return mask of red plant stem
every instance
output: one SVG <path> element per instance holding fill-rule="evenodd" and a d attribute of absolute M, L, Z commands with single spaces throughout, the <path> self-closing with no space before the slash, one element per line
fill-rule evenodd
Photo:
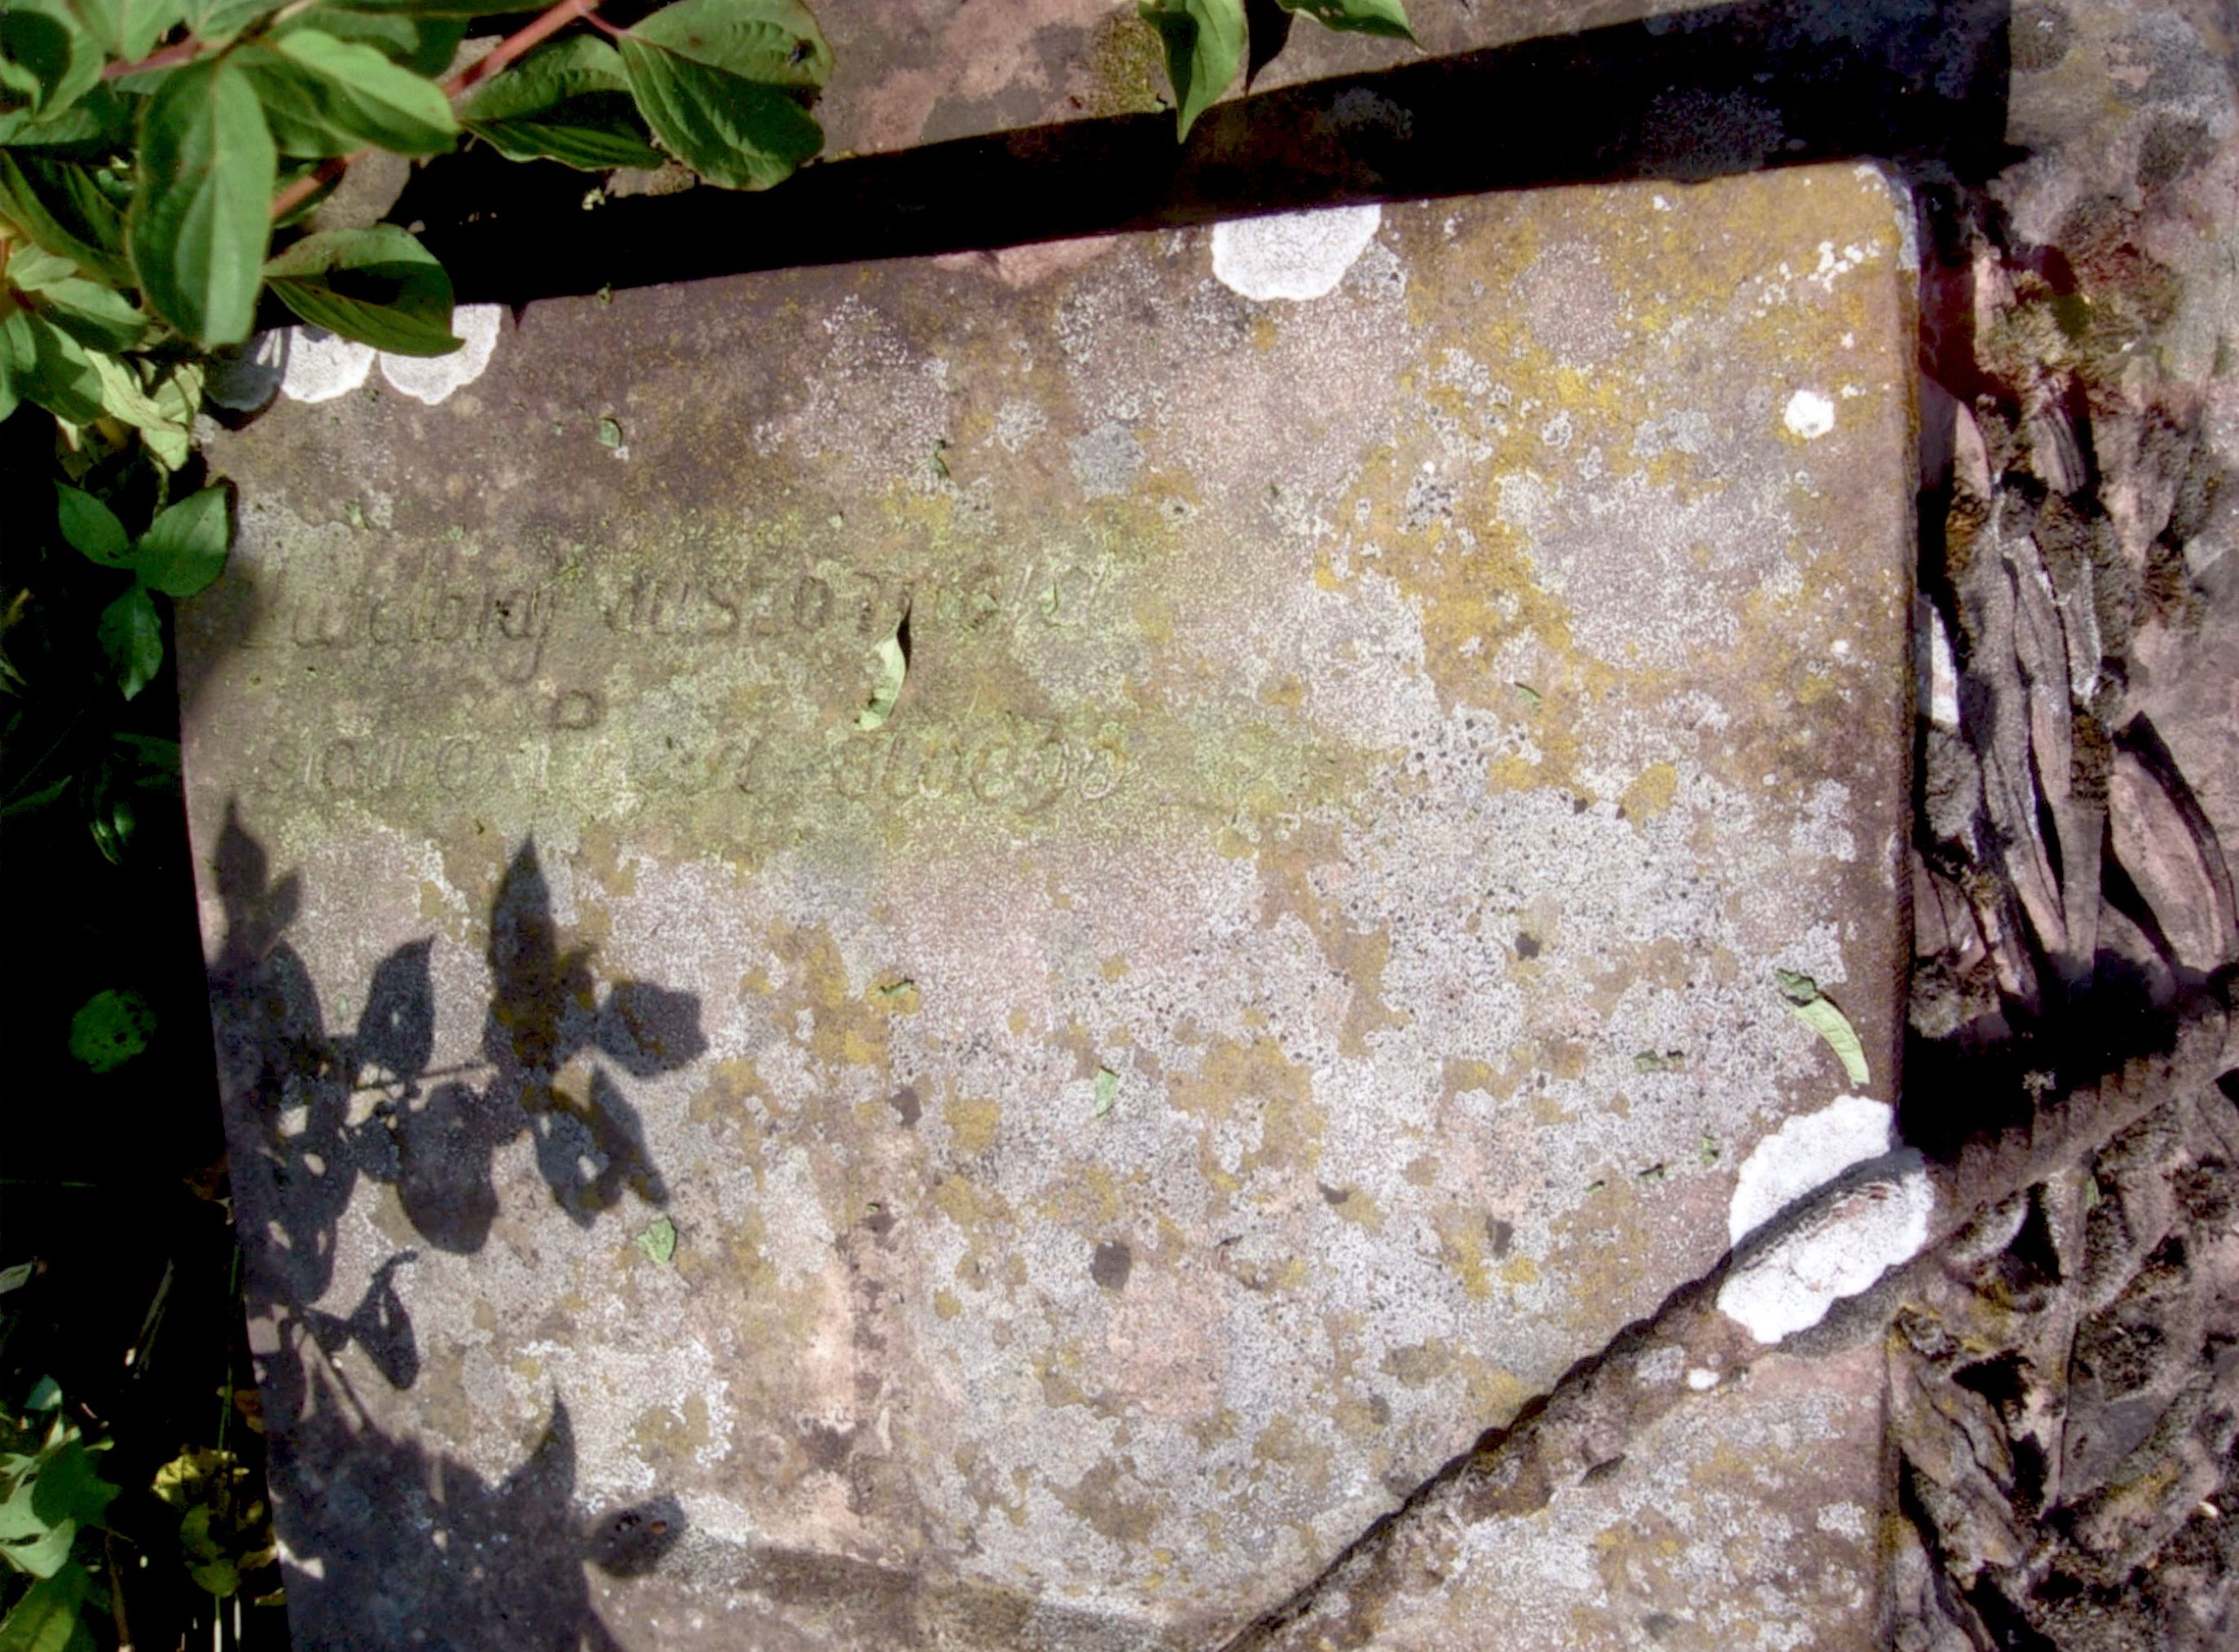
<path fill-rule="evenodd" d="M 192 61 L 203 49 L 201 41 L 190 36 L 186 39 L 162 48 L 137 62 L 110 63 L 102 71 L 103 80 L 113 80 L 140 73 L 164 69 Z"/>
<path fill-rule="evenodd" d="M 446 94 L 455 100 L 482 81 L 499 72 L 509 63 L 571 23 L 588 17 L 596 10 L 601 0 L 561 0 L 528 25 L 501 42 L 490 53 L 464 67 L 442 83 Z"/>
<path fill-rule="evenodd" d="M 590 17 L 602 0 L 561 0 L 526 27 L 504 39 L 484 56 L 464 67 L 441 83 L 447 96 L 455 103 L 468 91 L 570 23 Z M 329 159 L 276 195 L 270 212 L 275 221 L 285 216 L 342 174 L 356 157 L 355 154 Z"/>

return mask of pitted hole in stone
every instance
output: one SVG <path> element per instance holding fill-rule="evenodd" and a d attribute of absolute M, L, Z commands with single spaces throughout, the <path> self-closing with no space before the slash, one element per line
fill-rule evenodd
<path fill-rule="evenodd" d="M 1495 1259 L 1504 1259 L 1509 1255 L 1514 1235 L 1514 1225 L 1507 1221 L 1488 1217 L 1485 1220 L 1485 1226 L 1491 1253 Z"/>
<path fill-rule="evenodd" d="M 844 1430 L 822 1423 L 811 1421 L 803 1424 L 800 1431 L 801 1443 L 813 1467 L 827 1471 L 838 1471 L 851 1450 L 854 1432 L 853 1429 Z"/>
<path fill-rule="evenodd" d="M 556 728 L 573 731 L 588 730 L 597 725 L 603 714 L 600 697 L 592 691 L 577 689 L 563 692 L 555 700 L 551 715 L 552 725 Z"/>
<path fill-rule="evenodd" d="M 1526 960 L 1538 958 L 1543 951 L 1543 943 L 1536 937 L 1526 932 L 1519 932 L 1515 939 L 1514 950 L 1519 959 Z"/>
<path fill-rule="evenodd" d="M 1582 1486 L 1596 1484 L 1611 1477 L 1618 1472 L 1626 1460 L 1622 1453 L 1591 1465 L 1580 1474 L 1578 1483 Z"/>
<path fill-rule="evenodd" d="M 1325 1202 L 1332 1207 L 1340 1207 L 1352 1198 L 1352 1189 L 1335 1187 L 1318 1181 L 1317 1187 Z"/>
<path fill-rule="evenodd" d="M 903 1126 L 914 1129 L 921 1117 L 922 1106 L 919 1093 L 914 1086 L 905 1085 L 888 1098 L 888 1105 L 893 1107 Z"/>
<path fill-rule="evenodd" d="M 1124 1290 L 1133 1269 L 1132 1249 L 1125 1240 L 1113 1240 L 1099 1244 L 1093 1254 L 1090 1268 L 1091 1278 L 1100 1287 L 1115 1291 Z"/>

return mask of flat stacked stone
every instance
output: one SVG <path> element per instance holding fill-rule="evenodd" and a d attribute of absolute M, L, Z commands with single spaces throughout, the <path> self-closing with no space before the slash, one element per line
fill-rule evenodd
<path fill-rule="evenodd" d="M 777 273 L 531 307 L 462 384 L 372 374 L 333 400 L 282 402 L 212 450 L 243 488 L 242 542 L 225 584 L 182 613 L 186 770 L 292 1617 L 302 1640 L 528 1644 L 601 1629 L 621 1645 L 1200 1646 L 1279 1605 L 1433 1472 L 1724 1255 L 1738 1165 L 1766 1135 L 1858 1088 L 1783 1000 L 1777 970 L 1810 975 L 1857 1026 L 1878 1099 L 1896 1077 L 1912 499 L 1910 208 L 1876 171 L 1839 165 L 1729 179 L 1398 203 L 949 257 Z M 1810 1496 L 1880 1516 L 1875 1406 L 1794 1399 L 1758 1432 L 1816 1460 Z M 1811 1596 L 1823 1645 L 1859 1642 L 1871 1579 Z M 1694 1412 L 1671 1424 L 1672 1476 L 1722 1473 Z M 1689 1573 L 1626 1585 L 1656 1615 Z"/>

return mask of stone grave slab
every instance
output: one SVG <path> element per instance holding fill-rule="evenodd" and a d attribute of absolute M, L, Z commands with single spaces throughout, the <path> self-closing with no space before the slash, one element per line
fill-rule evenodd
<path fill-rule="evenodd" d="M 1896 1076 L 1911 507 L 1910 209 L 1875 170 L 1837 166 L 1671 184 L 1408 202 L 944 258 L 775 273 L 462 319 L 489 348 L 442 373 L 294 344 L 289 395 L 211 449 L 243 488 L 241 543 L 226 581 L 181 613 L 185 760 L 234 1171 L 296 1629 L 305 1643 L 1202 1645 L 1283 1601 L 1424 1478 L 1722 1256 L 1737 1164 L 1770 1131 L 1851 1089 L 1830 1052 L 1782 1006 L 1776 969 L 1811 974 L 1856 1022 L 1882 1099 Z"/>

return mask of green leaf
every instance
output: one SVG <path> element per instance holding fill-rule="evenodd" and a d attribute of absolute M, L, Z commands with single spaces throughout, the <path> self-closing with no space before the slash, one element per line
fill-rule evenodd
<path fill-rule="evenodd" d="M 6 266 L 9 282 L 31 300 L 28 306 L 87 346 L 109 350 L 129 349 L 143 341 L 149 326 L 145 317 L 117 292 L 104 284 L 83 278 L 72 261 L 34 246 L 18 249 Z"/>
<path fill-rule="evenodd" d="M 111 509 L 97 498 L 69 484 L 57 482 L 57 521 L 65 540 L 89 559 L 106 567 L 123 567 L 129 564 L 131 547 L 130 535 Z"/>
<path fill-rule="evenodd" d="M 23 109 L 34 123 L 42 123 L 64 111 L 99 83 L 103 60 L 100 46 L 63 0 L 9 0 L 0 10 L 0 107 Z"/>
<path fill-rule="evenodd" d="M 184 20 L 185 9 L 182 0 L 72 0 L 73 8 L 81 22 L 108 57 L 121 63 L 133 63 L 147 56 L 163 36 Z"/>
<path fill-rule="evenodd" d="M 449 68 L 468 26 L 466 17 L 415 15 L 402 10 L 390 10 L 320 3 L 276 25 L 275 33 L 287 33 L 300 28 L 315 29 L 342 40 L 359 42 L 382 52 L 393 62 L 419 75 L 438 78 Z"/>
<path fill-rule="evenodd" d="M 194 1582 L 212 1595 L 222 1599 L 234 1596 L 241 1585 L 237 1566 L 229 1557 L 221 1557 L 188 1567 L 188 1575 Z"/>
<path fill-rule="evenodd" d="M 136 697 L 154 677 L 161 665 L 163 656 L 160 620 L 146 588 L 136 584 L 105 608 L 96 627 L 96 637 L 115 671 L 119 689 L 127 700 Z"/>
<path fill-rule="evenodd" d="M 73 339 L 39 317 L 19 310 L 1 324 L 10 336 L 8 347 L 14 359 L 15 388 L 21 397 L 41 406 L 69 423 L 83 426 L 102 416 L 101 378 L 88 354 Z"/>
<path fill-rule="evenodd" d="M 1334 30 L 1415 40 L 1405 12 L 1403 0 L 1276 0 L 1287 11 L 1305 15 Z"/>
<path fill-rule="evenodd" d="M 223 482 L 208 487 L 167 508 L 154 519 L 132 555 L 143 583 L 175 599 L 189 597 L 206 587 L 223 570 L 232 538 L 230 486 Z"/>
<path fill-rule="evenodd" d="M 1820 992 L 1812 978 L 1785 971 L 1775 971 L 1789 1012 L 1818 1033 L 1837 1055 L 1852 1085 L 1863 1088 L 1869 1083 L 1869 1069 L 1861 1042 L 1846 1016 Z"/>
<path fill-rule="evenodd" d="M 449 331 L 454 295 L 448 276 L 441 265 L 410 234 L 390 224 L 362 229 L 322 232 L 307 236 L 272 260 L 264 272 L 275 295 L 302 319 L 339 335 L 396 355 L 423 356 L 446 355 L 462 342 Z"/>
<path fill-rule="evenodd" d="M 1095 1077 L 1093 1117 L 1102 1118 L 1110 1112 L 1115 1101 L 1120 1082 L 1120 1074 L 1108 1068 L 1100 1068 Z"/>
<path fill-rule="evenodd" d="M 276 154 L 256 94 L 244 73 L 226 57 L 188 65 L 168 78 L 149 98 L 141 121 L 138 196 L 127 219 L 127 242 L 143 295 L 151 310 L 196 342 L 208 348 L 244 341 L 253 325 L 276 174 Z"/>
<path fill-rule="evenodd" d="M 1141 0 L 1138 14 L 1161 36 L 1177 105 L 1179 138 L 1186 138 L 1197 118 L 1231 83 L 1244 62 L 1247 31 L 1243 0 Z"/>
<path fill-rule="evenodd" d="M 546 9 L 540 0 L 350 0 L 349 9 L 357 12 L 409 16 L 421 18 L 450 18 L 465 19 L 497 17 Z"/>
<path fill-rule="evenodd" d="M 253 23 L 279 9 L 284 0 L 184 0 L 184 16 L 192 33 L 205 43 L 214 45 L 230 41 Z"/>
<path fill-rule="evenodd" d="M 34 1583 L 0 1622 L 0 1652 L 91 1652 L 96 1643 L 87 1630 L 80 1609 L 89 1591 L 90 1577 L 83 1567 L 71 1564 Z"/>
<path fill-rule="evenodd" d="M 525 55 L 515 63 L 475 89 L 460 112 L 465 127 L 512 160 L 551 157 L 585 170 L 657 166 L 664 157 L 649 142 L 631 96 L 621 57 L 610 44 L 593 36 L 575 35 L 551 41 Z"/>
<path fill-rule="evenodd" d="M 821 149 L 824 135 L 804 105 L 829 74 L 831 53 L 806 7 L 793 0 L 679 0 L 638 22 L 620 38 L 620 49 L 630 90 L 660 144 L 707 180 L 727 188 L 762 189 L 781 182 Z"/>
<path fill-rule="evenodd" d="M 130 283 L 132 275 L 123 254 L 123 216 L 99 189 L 90 169 L 75 163 L 21 151 L 0 149 L 0 216 L 27 240 L 116 285 Z"/>
<path fill-rule="evenodd" d="M 874 651 L 878 668 L 871 693 L 855 720 L 855 727 L 867 732 L 882 726 L 891 716 L 903 687 L 907 669 L 907 655 L 898 635 L 881 640 Z"/>
<path fill-rule="evenodd" d="M 43 1460 L 35 1483 L 34 1507 L 39 1516 L 52 1525 L 70 1522 L 81 1528 L 99 1526 L 111 1501 L 119 1494 L 119 1487 L 102 1479 L 95 1470 L 91 1450 L 79 1439 L 69 1438 Z"/>
<path fill-rule="evenodd" d="M 636 1245 L 648 1259 L 658 1264 L 667 1265 L 673 1261 L 677 1244 L 677 1231 L 670 1218 L 664 1215 L 656 1217 L 636 1237 Z"/>
<path fill-rule="evenodd" d="M 32 1262 L 15 1264 L 0 1270 L 0 1295 L 4 1295 L 25 1285 L 34 1277 L 37 1271 L 37 1263 Z M 52 1378 L 43 1378 L 43 1383 L 51 1383 Z M 68 785 L 66 780 L 59 784 Z"/>
<path fill-rule="evenodd" d="M 0 1558 L 16 1569 L 38 1578 L 52 1577 L 67 1564 L 76 1533 L 76 1523 L 67 1520 L 56 1523 L 47 1521 L 37 1509 L 37 1480 L 28 1478 L 19 1483 L 8 1500 L 0 1505 Z"/>
<path fill-rule="evenodd" d="M 205 368 L 196 362 L 175 362 L 163 368 L 148 389 L 145 399 L 161 421 L 139 425 L 143 441 L 153 458 L 166 469 L 176 471 L 184 468 L 191 448 L 193 420 L 200 407 Z"/>
<path fill-rule="evenodd" d="M 63 1400 L 58 1383 L 50 1375 L 37 1380 L 25 1403 L 25 1409 L 29 1413 L 59 1410 Z"/>
<path fill-rule="evenodd" d="M 448 99 L 435 83 L 393 62 L 375 47 L 305 27 L 238 50 L 237 61 L 260 98 L 276 144 L 282 153 L 306 157 L 342 156 L 371 145 L 410 156 L 444 153 L 455 145 L 459 130 Z"/>

